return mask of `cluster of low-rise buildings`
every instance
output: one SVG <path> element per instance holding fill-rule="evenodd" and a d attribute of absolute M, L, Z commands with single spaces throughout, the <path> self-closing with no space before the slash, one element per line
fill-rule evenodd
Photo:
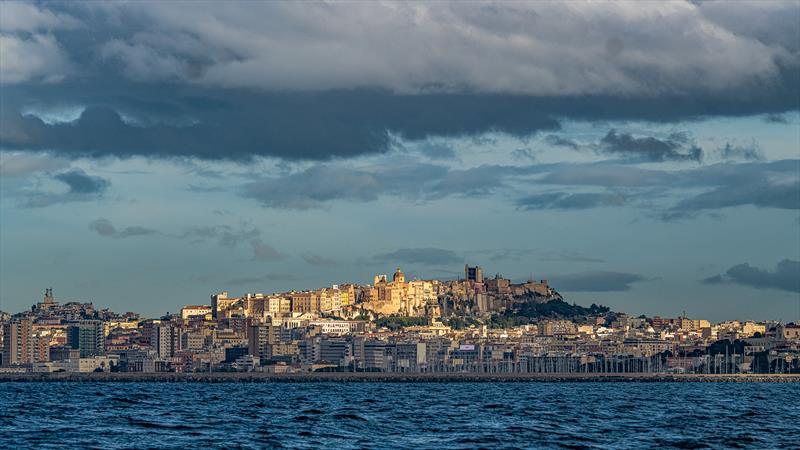
<path fill-rule="evenodd" d="M 212 295 L 209 304 L 185 305 L 180 312 L 149 320 L 134 313 L 118 314 L 80 302 L 57 303 L 50 288 L 32 310 L 12 315 L 0 313 L 2 348 L 0 372 L 151 372 L 260 371 L 278 373 L 321 371 L 454 372 L 607 372 L 800 373 L 800 325 L 780 322 L 729 321 L 720 323 L 687 318 L 635 317 L 615 312 L 577 317 L 540 317 L 524 325 L 499 328 L 489 319 L 494 315 L 508 313 L 521 303 L 561 301 L 561 296 L 543 280 L 516 284 L 500 276 L 485 280 L 481 267 L 467 267 L 459 280 L 407 280 L 400 268 L 390 277 L 377 274 L 370 285 L 341 284 L 319 289 L 268 294 L 252 293 L 233 298 L 226 291 Z"/>

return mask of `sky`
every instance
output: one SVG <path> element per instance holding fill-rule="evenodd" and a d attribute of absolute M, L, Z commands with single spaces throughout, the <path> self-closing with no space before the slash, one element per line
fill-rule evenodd
<path fill-rule="evenodd" d="M 58 301 L 93 301 L 97 306 L 153 316 L 208 302 L 209 295 L 226 289 L 231 295 L 315 288 L 346 282 L 369 283 L 373 275 L 401 267 L 408 277 L 454 279 L 468 263 L 516 281 L 547 279 L 569 302 L 602 304 L 626 313 L 712 319 L 800 320 L 800 2 L 336 2 L 1 2 L 0 7 L 0 311 L 28 309 L 51 286 Z"/>

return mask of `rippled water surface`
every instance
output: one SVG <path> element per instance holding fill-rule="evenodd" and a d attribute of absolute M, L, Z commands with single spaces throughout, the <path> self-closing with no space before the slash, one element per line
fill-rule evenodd
<path fill-rule="evenodd" d="M 0 383 L 0 448 L 190 448 L 232 447 L 369 448 L 539 448 L 543 447 L 574 448 L 800 448 L 800 384 L 720 383 L 311 383 L 303 384 L 175 383 Z"/>

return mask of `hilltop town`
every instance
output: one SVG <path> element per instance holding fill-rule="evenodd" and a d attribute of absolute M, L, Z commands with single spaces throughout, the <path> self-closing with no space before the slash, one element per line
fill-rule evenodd
<path fill-rule="evenodd" d="M 800 373 L 800 325 L 791 323 L 743 321 L 715 323 L 703 319 L 632 316 L 599 305 L 583 306 L 570 304 L 545 280 L 516 283 L 499 275 L 486 279 L 482 267 L 466 265 L 459 280 L 408 280 L 399 268 L 391 275 L 375 275 L 371 285 L 341 284 L 319 289 L 266 294 L 248 293 L 237 297 L 223 291 L 210 296 L 208 304 L 185 305 L 179 313 L 146 319 L 133 312 L 118 314 L 85 302 L 58 302 L 50 288 L 30 310 L 12 315 L 0 312 L 2 348 L 1 373 L 96 372 L 231 372 L 306 373 L 322 371 L 364 372 L 461 373 Z"/>

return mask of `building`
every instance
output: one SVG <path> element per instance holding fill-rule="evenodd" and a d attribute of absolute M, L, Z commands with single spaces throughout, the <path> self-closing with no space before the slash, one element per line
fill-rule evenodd
<path fill-rule="evenodd" d="M 231 347 L 225 348 L 225 363 L 229 364 L 234 362 L 238 359 L 249 354 L 249 349 L 246 347 L 235 346 Z"/>
<path fill-rule="evenodd" d="M 254 325 L 249 328 L 248 341 L 248 350 L 249 354 L 262 360 L 268 359 L 272 357 L 272 350 L 271 346 L 281 342 L 282 334 L 282 327 L 278 325 L 263 324 L 261 325 Z"/>
<path fill-rule="evenodd" d="M 212 313 L 212 309 L 211 306 L 201 305 L 186 305 L 181 310 L 181 315 L 182 319 L 188 319 L 192 317 L 204 317 L 207 315 Z"/>
<path fill-rule="evenodd" d="M 206 335 L 201 331 L 188 331 L 181 334 L 180 350 L 201 350 L 205 347 Z"/>
<path fill-rule="evenodd" d="M 105 339 L 104 330 L 102 322 L 93 320 L 82 320 L 70 325 L 67 329 L 67 343 L 69 347 L 80 350 L 80 358 L 85 358 L 103 354 L 105 349 Z"/>
<path fill-rule="evenodd" d="M 2 361 L 4 366 L 31 364 L 35 361 L 34 339 L 32 327 L 32 323 L 30 319 L 20 319 L 3 324 L 3 354 Z"/>
<path fill-rule="evenodd" d="M 235 303 L 240 299 L 236 298 L 228 298 L 228 291 L 224 291 L 217 294 L 211 295 L 211 306 L 212 318 L 216 319 L 220 318 L 224 316 L 224 312 L 231 307 Z"/>
<path fill-rule="evenodd" d="M 510 295 L 511 291 L 510 286 L 510 280 L 503 278 L 501 274 L 496 274 L 495 278 L 486 280 L 486 288 L 488 292 L 490 292 L 501 295 Z"/>
<path fill-rule="evenodd" d="M 577 327 L 573 322 L 566 320 L 548 320 L 539 324 L 539 335 L 544 336 L 551 336 L 572 335 L 577 334 Z"/>
<path fill-rule="evenodd" d="M 105 356 L 95 356 L 88 358 L 80 358 L 67 360 L 67 371 L 77 373 L 100 372 L 98 371 L 109 372 L 113 370 L 113 368 L 119 366 L 120 357 L 117 355 L 109 355 Z"/>
<path fill-rule="evenodd" d="M 55 346 L 49 348 L 50 357 L 50 361 L 63 361 L 67 360 L 80 358 L 80 351 L 67 346 Z"/>
<path fill-rule="evenodd" d="M 291 312 L 300 314 L 310 312 L 315 312 L 319 311 L 319 304 L 318 302 L 319 298 L 314 296 L 312 292 L 294 292 L 290 294 L 291 304 Z"/>
<path fill-rule="evenodd" d="M 172 358 L 180 348 L 181 339 L 178 328 L 169 323 L 160 323 L 153 328 L 151 345 L 156 351 L 159 358 Z"/>
<path fill-rule="evenodd" d="M 44 296 L 43 301 L 36 304 L 33 309 L 37 314 L 47 314 L 53 309 L 57 308 L 58 304 L 55 300 L 52 292 L 52 288 L 46 288 Z"/>
<path fill-rule="evenodd" d="M 472 267 L 465 265 L 465 281 L 473 281 L 476 283 L 483 283 L 484 281 L 483 272 L 482 268 L 478 266 Z"/>
<path fill-rule="evenodd" d="M 785 340 L 795 340 L 800 341 L 800 324 L 789 323 L 789 324 L 783 326 L 777 327 L 782 334 L 777 338 Z"/>

